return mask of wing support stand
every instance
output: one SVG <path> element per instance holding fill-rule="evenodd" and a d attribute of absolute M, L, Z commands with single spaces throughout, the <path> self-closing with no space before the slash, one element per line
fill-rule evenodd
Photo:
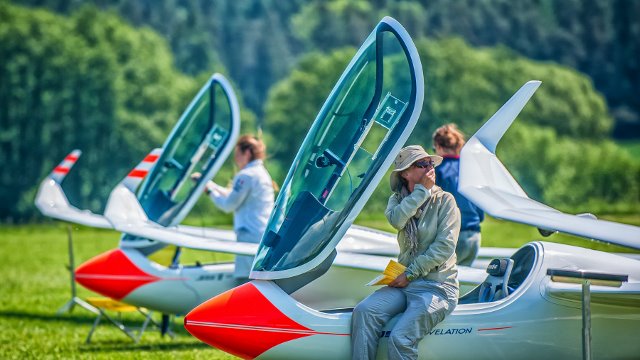
<path fill-rule="evenodd" d="M 591 351 L 591 312 L 590 305 L 591 293 L 590 288 L 591 284 L 605 286 L 620 287 L 623 282 L 628 282 L 628 275 L 622 275 L 601 273 L 585 271 L 581 271 L 561 269 L 547 269 L 547 275 L 551 276 L 551 280 L 555 282 L 574 283 L 580 283 L 582 286 L 582 339 L 583 359 L 588 360 L 592 360 Z"/>
<path fill-rule="evenodd" d="M 89 311 L 97 314 L 99 313 L 98 309 L 88 303 L 77 296 L 76 284 L 75 279 L 75 270 L 74 257 L 72 235 L 72 229 L 70 224 L 67 228 L 68 239 L 69 269 L 70 273 L 71 291 L 72 298 L 56 312 L 56 315 L 61 315 L 62 313 L 69 312 L 73 311 L 75 304 Z"/>

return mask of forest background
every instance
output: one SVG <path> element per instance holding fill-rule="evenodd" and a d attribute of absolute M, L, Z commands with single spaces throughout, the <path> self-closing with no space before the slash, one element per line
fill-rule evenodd
<path fill-rule="evenodd" d="M 568 212 L 636 213 L 640 212 L 640 37 L 640 0 L 546 0 L 524 1 L 495 0 L 367 1 L 341 0 L 246 0 L 224 1 L 194 0 L 0 0 L 0 189 L 0 222 L 19 223 L 43 219 L 32 204 L 39 182 L 71 149 L 80 148 L 85 153 L 63 185 L 72 204 L 100 213 L 110 190 L 151 148 L 160 147 L 185 107 L 212 73 L 221 72 L 231 80 L 240 99 L 243 133 L 262 128 L 270 155 L 267 164 L 275 180 L 281 184 L 303 138 L 333 85 L 357 48 L 383 15 L 393 16 L 404 25 L 416 43 L 424 67 L 427 92 L 422 114 L 409 142 L 431 147 L 431 135 L 436 126 L 456 121 L 467 134 L 473 134 L 526 80 L 539 79 L 544 82 L 497 149 L 500 157 L 531 197 Z M 386 178 L 365 208 L 363 217 L 379 214 L 386 203 L 388 184 Z M 210 202 L 200 202 L 193 213 L 217 223 L 229 223 L 228 216 L 218 217 Z M 234 170 L 229 163 L 215 180 L 227 183 Z"/>

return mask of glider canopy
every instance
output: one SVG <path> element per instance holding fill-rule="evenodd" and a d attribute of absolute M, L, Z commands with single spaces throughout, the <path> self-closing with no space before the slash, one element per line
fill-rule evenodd
<path fill-rule="evenodd" d="M 336 84 L 311 127 L 293 163 L 277 200 L 254 262 L 251 277 L 258 279 L 283 279 L 302 274 L 318 266 L 330 256 L 339 241 L 377 185 L 412 130 L 422 107 L 424 84 L 421 64 L 414 45 L 403 27 L 392 18 L 384 18 L 365 41 Z"/>

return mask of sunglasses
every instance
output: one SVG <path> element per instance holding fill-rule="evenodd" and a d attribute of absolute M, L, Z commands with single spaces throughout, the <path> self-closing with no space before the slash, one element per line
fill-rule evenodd
<path fill-rule="evenodd" d="M 421 160 L 417 161 L 412 165 L 418 168 L 425 168 L 434 167 L 434 162 L 430 160 Z"/>

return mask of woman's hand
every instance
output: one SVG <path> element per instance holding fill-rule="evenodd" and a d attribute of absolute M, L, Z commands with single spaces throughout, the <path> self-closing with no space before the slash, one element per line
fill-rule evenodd
<path fill-rule="evenodd" d="M 422 177 L 421 176 L 420 182 L 426 189 L 431 190 L 431 189 L 435 184 L 435 170 L 436 169 L 432 168 L 430 170 L 426 171 Z"/>
<path fill-rule="evenodd" d="M 407 286 L 410 282 L 407 278 L 406 274 L 402 273 L 387 286 L 398 288 L 403 288 Z"/>
<path fill-rule="evenodd" d="M 205 194 L 209 195 L 211 193 L 216 191 L 216 188 L 215 183 L 211 182 L 213 181 L 208 181 L 205 185 L 204 190 Z M 202 175 L 198 172 L 194 172 L 190 177 L 193 182 L 196 183 L 201 179 Z"/>

